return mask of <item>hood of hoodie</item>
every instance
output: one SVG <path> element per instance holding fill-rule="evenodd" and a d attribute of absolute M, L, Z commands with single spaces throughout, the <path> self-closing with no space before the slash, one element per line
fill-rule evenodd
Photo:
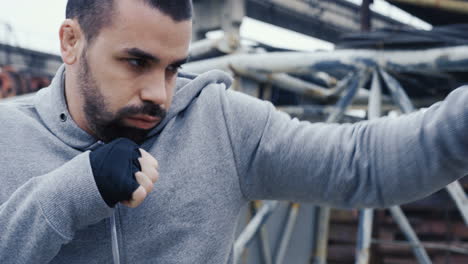
<path fill-rule="evenodd" d="M 98 144 L 98 140 L 78 126 L 74 121 L 69 113 L 65 96 L 65 67 L 63 64 L 57 72 L 50 86 L 39 91 L 35 96 L 33 102 L 41 120 L 44 124 L 55 136 L 68 145 L 79 150 L 85 150 L 92 149 Z M 165 118 L 154 128 L 147 134 L 148 140 L 152 137 L 156 137 L 159 132 L 164 129 L 165 125 L 173 118 L 189 106 L 198 96 L 205 87 L 212 84 L 218 84 L 225 89 L 229 88 L 232 84 L 232 80 L 230 76 L 224 72 L 218 70 L 214 70 L 199 75 L 182 72 L 178 74 L 173 100 L 170 108 Z"/>

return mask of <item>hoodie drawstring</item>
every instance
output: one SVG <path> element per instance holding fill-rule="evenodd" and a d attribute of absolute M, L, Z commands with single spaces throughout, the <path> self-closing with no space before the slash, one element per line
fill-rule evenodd
<path fill-rule="evenodd" d="M 114 264 L 120 264 L 120 256 L 118 240 L 117 234 L 116 219 L 116 211 L 114 211 L 110 219 L 111 226 L 111 230 L 112 248 L 112 252 L 113 256 Z M 116 209 L 114 210 L 117 210 L 117 206 Z"/>

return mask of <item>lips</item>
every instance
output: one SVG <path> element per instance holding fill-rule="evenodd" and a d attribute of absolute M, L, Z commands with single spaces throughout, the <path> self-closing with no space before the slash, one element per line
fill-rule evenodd
<path fill-rule="evenodd" d="M 126 119 L 126 123 L 131 126 L 146 130 L 154 128 L 160 121 L 160 118 L 146 115 L 136 115 L 138 116 L 134 116 L 128 117 Z"/>

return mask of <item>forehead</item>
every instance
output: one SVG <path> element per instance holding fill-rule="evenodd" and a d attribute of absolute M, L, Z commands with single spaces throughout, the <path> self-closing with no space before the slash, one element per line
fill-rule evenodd
<path fill-rule="evenodd" d="M 166 58 L 170 59 L 183 57 L 187 55 L 191 39 L 192 20 L 188 20 L 179 22 L 174 21 L 171 17 L 152 7 L 141 0 L 117 0 L 114 4 L 112 19 L 112 24 L 102 29 L 96 41 L 104 44 L 109 49 L 115 50 L 120 49 L 137 48 L 153 54 L 158 55 L 162 59 Z"/>

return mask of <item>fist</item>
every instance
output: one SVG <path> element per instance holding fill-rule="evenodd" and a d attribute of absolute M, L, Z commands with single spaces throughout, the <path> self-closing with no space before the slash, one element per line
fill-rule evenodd
<path fill-rule="evenodd" d="M 134 142 L 125 138 L 120 138 L 101 146 L 90 153 L 90 162 L 96 184 L 103 199 L 109 207 L 113 208 L 117 203 L 121 202 L 130 207 L 135 207 L 141 204 L 151 190 L 158 177 L 158 163 L 150 154 L 143 150 Z"/>
<path fill-rule="evenodd" d="M 150 154 L 143 149 L 139 149 L 141 156 L 138 160 L 140 164 L 141 171 L 136 172 L 134 176 L 140 186 L 133 192 L 131 199 L 127 201 L 123 201 L 122 204 L 128 207 L 132 208 L 136 208 L 145 200 L 148 195 L 153 189 L 155 184 L 159 177 L 158 168 L 159 168 L 158 161 Z"/>

